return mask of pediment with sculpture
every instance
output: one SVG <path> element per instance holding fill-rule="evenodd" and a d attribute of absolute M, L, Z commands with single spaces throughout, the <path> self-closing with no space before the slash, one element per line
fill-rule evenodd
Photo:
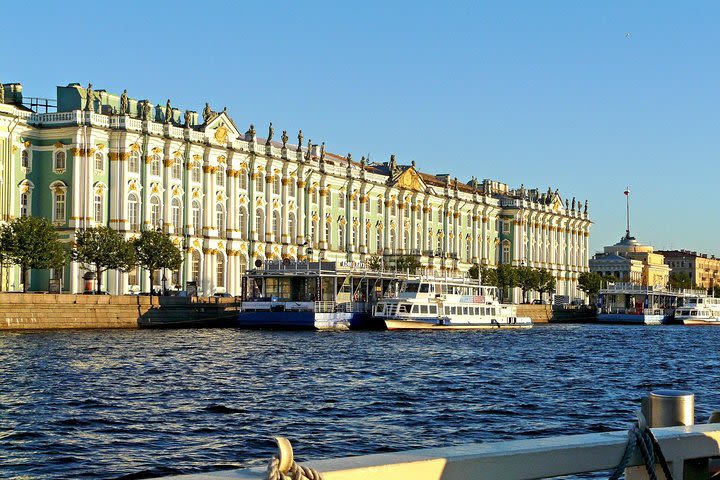
<path fill-rule="evenodd" d="M 237 140 L 241 135 L 230 118 L 224 110 L 218 114 L 208 122 L 204 129 L 207 137 L 221 144 L 225 144 L 231 141 Z"/>

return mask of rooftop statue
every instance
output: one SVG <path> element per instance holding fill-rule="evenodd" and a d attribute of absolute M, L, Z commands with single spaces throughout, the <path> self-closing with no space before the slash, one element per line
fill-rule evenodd
<path fill-rule="evenodd" d="M 143 101 L 142 112 L 142 119 L 145 121 L 150 121 L 151 111 L 152 109 L 150 105 L 149 100 L 145 100 Z"/>
<path fill-rule="evenodd" d="M 393 153 L 390 158 L 389 165 L 389 170 L 391 175 L 395 175 L 398 169 L 395 156 Z"/>
<path fill-rule="evenodd" d="M 589 201 L 585 200 L 584 207 L 584 213 L 587 214 L 588 212 L 588 202 Z"/>
<path fill-rule="evenodd" d="M 214 116 L 214 112 L 211 109 L 208 102 L 206 102 L 205 106 L 202 113 L 203 117 L 203 123 L 207 125 Z"/>
<path fill-rule="evenodd" d="M 188 110 L 186 110 L 184 114 L 184 124 L 185 128 L 190 128 L 192 123 L 192 115 L 190 111 Z"/>
<path fill-rule="evenodd" d="M 274 133 L 274 129 L 271 121 L 269 124 L 268 132 L 268 136 L 266 140 L 266 145 L 271 145 Z"/>
<path fill-rule="evenodd" d="M 524 184 L 521 184 L 520 188 L 519 193 L 520 198 L 525 198 L 526 192 L 524 186 Z"/>
<path fill-rule="evenodd" d="M 165 110 L 165 117 L 164 119 L 165 123 L 172 123 L 173 119 L 173 115 L 172 110 L 170 99 L 168 99 L 166 103 Z"/>
<path fill-rule="evenodd" d="M 94 112 L 94 97 L 95 95 L 91 83 L 89 83 L 87 88 L 86 91 L 86 102 L 84 110 Z"/>
<path fill-rule="evenodd" d="M 285 149 L 287 148 L 287 142 L 289 138 L 286 130 L 283 130 L 281 138 L 282 142 L 282 148 Z"/>
<path fill-rule="evenodd" d="M 307 146 L 306 160 L 309 161 L 311 160 L 312 154 L 312 142 L 309 138 Z"/>
<path fill-rule="evenodd" d="M 300 128 L 297 138 L 298 138 L 298 142 L 297 147 L 298 145 L 298 150 L 301 150 L 303 142 L 303 134 L 301 129 Z"/>
<path fill-rule="evenodd" d="M 565 202 L 565 209 L 568 210 L 570 209 L 569 202 L 569 201 L 566 197 Z"/>
<path fill-rule="evenodd" d="M 4 91 L 4 87 L 1 82 L 0 85 L 0 103 L 4 103 L 5 101 Z"/>
<path fill-rule="evenodd" d="M 325 143 L 323 142 L 321 143 L 320 152 L 320 160 L 323 161 L 324 161 L 325 155 Z"/>
<path fill-rule="evenodd" d="M 121 95 L 120 100 L 120 115 L 127 115 L 129 112 L 129 98 L 128 100 L 127 90 L 125 89 Z"/>

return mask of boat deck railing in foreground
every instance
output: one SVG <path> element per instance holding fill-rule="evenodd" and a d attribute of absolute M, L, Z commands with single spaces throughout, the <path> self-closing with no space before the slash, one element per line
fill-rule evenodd
<path fill-rule="evenodd" d="M 628 436 L 626 431 L 609 432 L 490 443 L 469 444 L 443 448 L 406 451 L 326 460 L 304 462 L 320 472 L 325 480 L 447 480 L 492 479 L 520 480 L 545 478 L 594 472 L 609 472 L 617 466 L 623 454 Z M 720 424 L 707 424 L 685 427 L 673 427 L 652 429 L 676 480 L 684 478 L 684 471 L 696 471 L 697 459 L 720 456 Z M 258 480 L 267 478 L 264 467 L 259 469 L 236 470 L 175 477 L 190 480 L 234 479 L 239 480 Z M 626 478 L 648 478 L 641 475 L 642 458 L 636 453 L 631 459 Z"/>

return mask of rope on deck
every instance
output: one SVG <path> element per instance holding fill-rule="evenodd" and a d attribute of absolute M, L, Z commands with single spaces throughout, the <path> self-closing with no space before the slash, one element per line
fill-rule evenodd
<path fill-rule="evenodd" d="M 292 446 L 287 438 L 283 437 L 274 437 L 278 447 L 278 454 L 273 457 L 268 466 L 266 480 L 323 480 L 322 474 L 312 468 L 299 465 L 294 461 Z"/>
<path fill-rule="evenodd" d="M 639 449 L 641 455 L 648 475 L 651 480 L 657 480 L 657 474 L 655 468 L 656 464 L 659 463 L 667 480 L 672 480 L 672 476 L 666 460 L 656 439 L 647 425 L 644 415 L 638 411 L 638 419 L 633 425 L 628 432 L 628 440 L 622 457 L 620 462 L 610 475 L 609 480 L 619 480 L 623 475 L 636 449 Z"/>

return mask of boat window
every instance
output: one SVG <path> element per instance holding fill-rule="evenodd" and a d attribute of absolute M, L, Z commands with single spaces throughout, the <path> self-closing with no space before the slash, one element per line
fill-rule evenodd
<path fill-rule="evenodd" d="M 433 305 L 430 305 L 429 308 L 429 313 L 432 314 L 437 314 L 437 306 Z"/>
<path fill-rule="evenodd" d="M 419 284 L 415 282 L 404 283 L 402 291 L 405 292 L 415 293 L 419 291 L 418 290 Z"/>
<path fill-rule="evenodd" d="M 412 308 L 411 313 L 416 314 L 414 313 L 418 313 L 418 305 L 413 305 Z"/>
<path fill-rule="evenodd" d="M 694 310 L 692 311 L 691 311 L 690 315 L 693 316 L 697 316 L 697 312 L 698 311 Z"/>
<path fill-rule="evenodd" d="M 474 312 L 475 315 L 479 315 L 479 312 L 480 308 L 479 307 L 475 307 Z"/>
<path fill-rule="evenodd" d="M 420 287 L 419 292 L 424 293 L 428 293 L 429 289 L 429 284 L 421 284 Z"/>
<path fill-rule="evenodd" d="M 444 307 L 445 315 L 450 315 L 451 313 L 451 308 L 449 307 Z"/>
<path fill-rule="evenodd" d="M 380 303 L 377 307 L 377 311 L 378 313 L 382 313 L 384 309 L 384 304 Z"/>
<path fill-rule="evenodd" d="M 451 307 L 451 315 L 455 315 L 456 313 L 456 307 Z"/>
<path fill-rule="evenodd" d="M 428 306 L 426 305 L 421 305 L 420 308 L 420 313 L 423 314 L 427 314 L 428 312 Z"/>
<path fill-rule="evenodd" d="M 409 305 L 405 304 L 400 304 L 398 308 L 398 313 L 409 313 L 408 309 Z"/>
<path fill-rule="evenodd" d="M 496 312 L 495 308 L 490 308 L 489 310 L 489 314 L 491 315 L 495 315 L 496 313 Z"/>

